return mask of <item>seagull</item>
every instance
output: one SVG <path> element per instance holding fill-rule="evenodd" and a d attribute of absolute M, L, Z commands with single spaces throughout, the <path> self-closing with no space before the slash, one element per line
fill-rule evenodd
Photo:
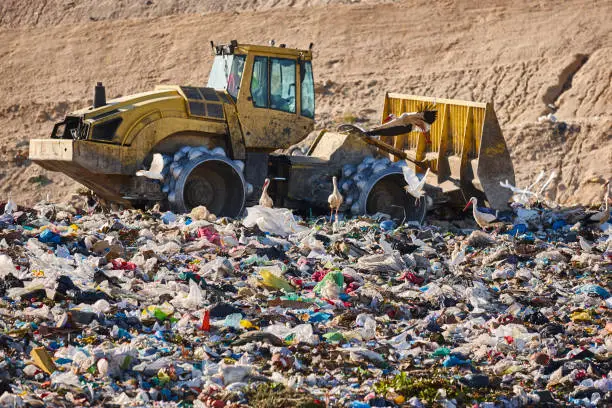
<path fill-rule="evenodd" d="M 263 207 L 269 208 L 273 208 L 273 201 L 267 192 L 270 182 L 270 178 L 266 178 L 263 185 L 263 188 L 261 196 L 259 200 L 259 205 Z"/>
<path fill-rule="evenodd" d="M 336 216 L 336 222 L 338 222 L 338 211 L 344 200 L 338 189 L 337 184 L 337 177 L 333 176 L 332 180 L 333 186 L 333 190 L 332 194 L 328 198 L 328 202 L 330 206 L 330 222 L 333 216 L 333 211 L 335 208 Z"/>
<path fill-rule="evenodd" d="M 150 179 L 159 180 L 163 180 L 162 171 L 164 166 L 164 162 L 163 155 L 159 153 L 154 153 L 149 170 L 139 170 L 136 172 L 136 176 L 142 176 L 146 177 Z"/>
<path fill-rule="evenodd" d="M 403 176 L 407 184 L 404 188 L 407 193 L 415 197 L 415 201 L 418 206 L 420 199 L 424 194 L 423 188 L 425 184 L 427 176 L 429 172 L 429 168 L 428 167 L 423 177 L 420 180 L 414 171 L 409 165 L 411 165 L 406 160 L 407 166 L 402 167 Z"/>
<path fill-rule="evenodd" d="M 9 193 L 8 201 L 7 202 L 4 208 L 4 214 L 11 214 L 16 211 L 18 210 L 18 208 L 17 204 L 13 201 L 11 197 L 11 193 Z"/>
<path fill-rule="evenodd" d="M 473 216 L 476 222 L 480 227 L 484 229 L 489 226 L 495 221 L 497 217 L 495 215 L 482 212 L 477 209 L 477 197 L 471 197 L 463 211 L 466 211 L 471 204 L 473 207 Z"/>

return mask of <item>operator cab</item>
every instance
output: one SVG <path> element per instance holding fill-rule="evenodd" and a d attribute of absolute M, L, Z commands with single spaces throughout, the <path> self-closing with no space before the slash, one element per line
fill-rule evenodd
<path fill-rule="evenodd" d="M 311 50 L 302 50 L 270 46 L 243 45 L 234 41 L 229 45 L 213 45 L 215 55 L 207 86 L 226 91 L 235 104 L 247 147 L 278 149 L 287 147 L 302 140 L 314 127 L 315 100 Z"/>

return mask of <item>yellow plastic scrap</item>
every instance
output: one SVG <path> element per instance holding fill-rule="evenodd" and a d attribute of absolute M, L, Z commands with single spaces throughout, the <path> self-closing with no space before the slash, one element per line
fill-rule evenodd
<path fill-rule="evenodd" d="M 167 372 L 163 368 L 159 370 L 157 376 L 161 385 L 163 385 L 171 381 L 171 379 Z"/>
<path fill-rule="evenodd" d="M 31 352 L 31 357 L 34 361 L 35 365 L 49 375 L 56 371 L 56 367 L 53 361 L 50 356 L 44 348 L 45 347 L 34 348 Z"/>
<path fill-rule="evenodd" d="M 572 321 L 577 322 L 590 322 L 594 319 L 593 318 L 591 309 L 586 311 L 576 311 L 572 313 L 571 313 L 570 317 Z"/>
<path fill-rule="evenodd" d="M 251 322 L 248 320 L 246 320 L 244 319 L 240 321 L 240 326 L 245 329 L 252 329 L 259 330 L 259 327 L 255 325 Z"/>
<path fill-rule="evenodd" d="M 289 282 L 282 278 L 274 274 L 270 271 L 266 269 L 261 269 L 259 274 L 263 277 L 263 282 L 265 285 L 273 288 L 285 290 L 287 292 L 294 292 L 295 290 L 293 286 Z"/>

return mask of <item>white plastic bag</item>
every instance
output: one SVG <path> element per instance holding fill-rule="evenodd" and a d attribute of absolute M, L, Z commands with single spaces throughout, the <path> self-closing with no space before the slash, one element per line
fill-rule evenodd
<path fill-rule="evenodd" d="M 246 209 L 247 215 L 243 221 L 243 223 L 246 227 L 250 228 L 257 225 L 261 231 L 283 236 L 287 236 L 305 230 L 306 228 L 299 225 L 290 210 L 282 208 L 268 208 L 257 205 Z"/>
<path fill-rule="evenodd" d="M 10 273 L 14 275 L 16 274 L 16 270 L 14 265 L 10 257 L 6 255 L 0 255 L 0 278 L 4 278 Z"/>

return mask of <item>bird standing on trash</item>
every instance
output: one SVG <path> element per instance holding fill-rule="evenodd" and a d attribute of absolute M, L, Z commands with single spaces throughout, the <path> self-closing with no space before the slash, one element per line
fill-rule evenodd
<path fill-rule="evenodd" d="M 594 223 L 600 226 L 607 222 L 610 218 L 610 215 L 608 203 L 608 199 L 610 195 L 610 184 L 608 180 L 603 186 L 605 190 L 603 201 L 603 210 L 591 215 L 588 219 L 589 223 Z"/>
<path fill-rule="evenodd" d="M 94 194 L 90 191 L 89 191 L 85 198 L 87 213 L 90 216 L 94 213 L 99 204 L 97 200 L 95 199 Z"/>
<path fill-rule="evenodd" d="M 12 200 L 11 195 L 11 193 L 9 193 L 8 200 L 4 208 L 4 213 L 7 214 L 11 214 L 15 211 L 17 211 L 18 207 L 16 203 Z"/>
<path fill-rule="evenodd" d="M 337 184 L 337 177 L 333 176 L 332 180 L 333 186 L 333 190 L 332 194 L 328 198 L 328 202 L 330 206 L 330 221 L 332 220 L 334 208 L 336 215 L 336 222 L 338 222 L 338 211 L 344 200 L 338 189 Z"/>
<path fill-rule="evenodd" d="M 270 179 L 266 178 L 264 182 L 261 196 L 259 200 L 259 205 L 263 207 L 269 208 L 273 208 L 273 201 L 267 192 L 270 183 Z"/>
<path fill-rule="evenodd" d="M 476 222 L 480 227 L 484 229 L 490 226 L 495 221 L 497 217 L 495 215 L 482 212 L 477 209 L 477 197 L 471 197 L 463 211 L 466 211 L 471 204 L 473 207 L 473 216 Z"/>
<path fill-rule="evenodd" d="M 424 194 L 423 188 L 425 184 L 426 178 L 429 172 L 429 167 L 421 179 L 418 178 L 414 170 L 408 166 L 411 164 L 406 160 L 407 166 L 402 167 L 403 176 L 407 184 L 404 188 L 408 194 L 412 195 L 415 199 L 416 204 L 418 205 L 421 198 Z"/>

